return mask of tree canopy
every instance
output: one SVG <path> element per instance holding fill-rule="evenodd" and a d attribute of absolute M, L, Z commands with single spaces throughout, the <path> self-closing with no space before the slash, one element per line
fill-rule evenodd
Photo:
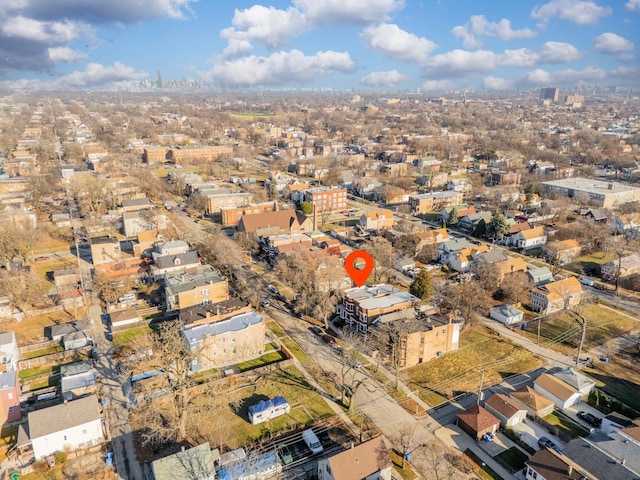
<path fill-rule="evenodd" d="M 413 295 L 419 298 L 424 301 L 428 300 L 432 297 L 433 293 L 433 289 L 432 285 L 431 276 L 429 272 L 424 269 L 419 271 L 414 280 L 411 284 L 409 288 L 409 292 Z"/>

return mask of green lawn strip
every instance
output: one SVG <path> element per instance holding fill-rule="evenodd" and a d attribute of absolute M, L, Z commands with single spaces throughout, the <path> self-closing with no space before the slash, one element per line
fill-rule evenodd
<path fill-rule="evenodd" d="M 240 372 L 246 371 L 265 366 L 271 364 L 279 362 L 286 359 L 286 356 L 280 351 L 270 351 L 260 357 L 243 362 L 236 365 L 236 369 Z"/>
<path fill-rule="evenodd" d="M 21 355 L 21 360 L 30 359 L 61 352 L 64 351 L 64 347 L 60 345 L 49 347 L 44 349 L 33 351 Z"/>
<path fill-rule="evenodd" d="M 580 436 L 584 437 L 589 435 L 589 432 L 585 429 L 569 419 L 569 418 L 558 412 L 555 411 L 550 414 L 542 418 L 552 425 L 556 426 L 570 436 L 574 438 Z"/>
<path fill-rule="evenodd" d="M 484 479 L 487 480 L 503 480 L 502 477 L 489 466 L 484 463 L 474 452 L 469 449 L 466 449 L 463 454 L 463 456 L 471 465 L 474 471 Z"/>
<path fill-rule="evenodd" d="M 49 377 L 60 374 L 60 365 L 48 365 L 46 366 L 36 367 L 24 369 L 19 371 L 19 379 L 24 382 L 28 382 L 37 379 L 41 377 Z"/>
<path fill-rule="evenodd" d="M 499 458 L 513 469 L 513 471 L 518 471 L 522 470 L 525 466 L 525 462 L 530 458 L 517 447 L 514 446 L 499 454 L 494 458 Z"/>
<path fill-rule="evenodd" d="M 265 322 L 266 326 L 276 337 L 280 339 L 285 337 L 287 336 L 286 334 L 280 325 L 276 322 L 272 320 L 268 320 Z"/>
<path fill-rule="evenodd" d="M 416 474 L 411 467 L 409 463 L 405 461 L 404 468 L 402 466 L 402 455 L 392 450 L 390 455 L 393 464 L 394 470 L 403 480 L 412 480 L 417 478 Z"/>
<path fill-rule="evenodd" d="M 282 339 L 282 344 L 285 345 L 287 349 L 291 352 L 298 361 L 304 365 L 310 364 L 310 358 L 303 352 L 298 344 L 294 340 L 289 338 Z"/>
<path fill-rule="evenodd" d="M 9 445 L 16 442 L 17 440 L 18 429 L 18 425 L 3 425 L 0 434 L 0 446 L 4 446 Z"/>
<path fill-rule="evenodd" d="M 278 348 L 276 344 L 272 342 L 270 342 L 265 345 L 265 351 L 273 351 L 278 350 Z"/>
<path fill-rule="evenodd" d="M 631 368 L 624 362 L 617 362 L 615 358 L 607 364 L 597 363 L 594 368 L 585 368 L 584 372 L 596 381 L 596 387 L 600 389 L 607 394 L 616 398 L 625 404 L 639 412 L 640 412 L 640 396 L 637 395 L 638 384 L 640 384 L 640 373 L 635 369 Z"/>
<path fill-rule="evenodd" d="M 113 336 L 113 343 L 114 347 L 121 347 L 126 345 L 132 341 L 135 338 L 142 335 L 146 335 L 152 332 L 154 330 L 149 326 L 140 326 L 120 332 L 115 333 Z"/>

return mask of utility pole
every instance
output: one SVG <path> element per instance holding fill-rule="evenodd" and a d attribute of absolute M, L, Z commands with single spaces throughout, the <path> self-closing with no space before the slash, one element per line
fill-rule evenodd
<path fill-rule="evenodd" d="M 581 339 L 578 352 L 578 355 L 576 359 L 576 365 L 579 365 L 580 361 L 580 358 L 586 333 L 586 319 L 580 315 L 576 314 L 581 319 L 582 331 Z"/>
<path fill-rule="evenodd" d="M 540 332 L 541 320 L 541 316 L 538 316 L 537 319 L 538 322 L 537 327 L 537 345 L 540 345 Z"/>
<path fill-rule="evenodd" d="M 482 395 L 482 391 L 484 380 L 484 376 L 485 372 L 483 368 L 481 371 L 481 380 L 479 389 L 477 397 L 477 404 L 479 407 L 481 399 Z"/>

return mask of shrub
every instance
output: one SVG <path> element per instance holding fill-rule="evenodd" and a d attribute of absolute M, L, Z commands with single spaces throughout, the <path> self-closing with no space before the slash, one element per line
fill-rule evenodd
<path fill-rule="evenodd" d="M 54 454 L 54 458 L 56 465 L 60 465 L 65 463 L 67 459 L 67 455 L 66 453 L 61 451 L 62 452 L 57 452 Z"/>

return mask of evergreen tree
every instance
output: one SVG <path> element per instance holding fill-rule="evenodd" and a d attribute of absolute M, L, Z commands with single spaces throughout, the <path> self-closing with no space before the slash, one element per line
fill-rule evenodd
<path fill-rule="evenodd" d="M 306 215 L 312 214 L 313 210 L 312 204 L 306 201 L 302 201 L 304 202 L 301 202 L 300 207 L 301 211 Z"/>
<path fill-rule="evenodd" d="M 451 212 L 449 216 L 449 222 L 448 220 L 449 225 L 453 226 L 454 227 L 458 225 L 459 219 L 457 210 L 454 207 Z"/>
<path fill-rule="evenodd" d="M 479 238 L 483 238 L 486 234 L 487 230 L 487 226 L 485 221 L 484 219 L 480 219 L 473 233 L 473 236 Z"/>
<path fill-rule="evenodd" d="M 425 301 L 432 297 L 433 291 L 431 277 L 430 273 L 425 270 L 420 270 L 411 284 L 409 288 L 409 292 L 413 295 Z"/>
<path fill-rule="evenodd" d="M 488 236 L 500 240 L 503 238 L 506 233 L 508 233 L 510 228 L 506 218 L 503 214 L 497 212 L 493 214 L 489 223 L 487 226 L 487 232 Z"/>

